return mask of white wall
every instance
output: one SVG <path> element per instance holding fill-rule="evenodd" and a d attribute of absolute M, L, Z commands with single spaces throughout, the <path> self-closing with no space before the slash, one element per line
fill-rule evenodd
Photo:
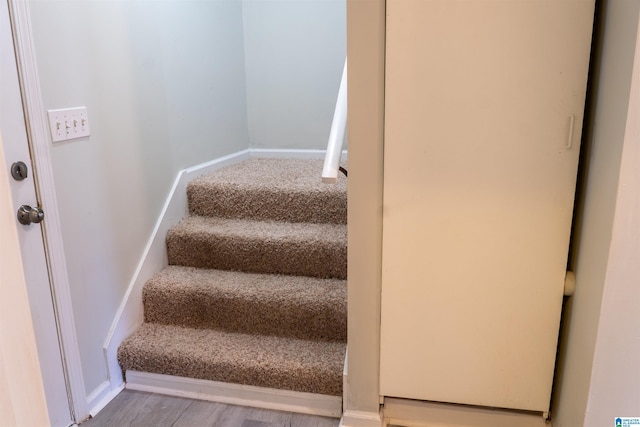
<path fill-rule="evenodd" d="M 625 416 L 640 416 L 640 286 L 640 238 L 640 134 L 640 31 L 636 37 L 636 43 L 626 127 L 625 131 L 608 263 L 605 281 L 590 385 L 584 427 L 597 427 L 609 424 L 614 417 Z"/>
<path fill-rule="evenodd" d="M 243 0 L 247 97 L 250 143 L 252 148 L 305 148 L 322 149 L 326 147 L 346 52 L 346 0 Z"/>
<path fill-rule="evenodd" d="M 638 300 L 637 285 L 639 281 L 637 266 L 624 264 L 634 252 L 631 229 L 618 229 L 618 219 L 613 215 L 629 215 L 637 220 L 637 212 L 629 201 L 616 208 L 619 184 L 623 184 L 620 168 L 631 86 L 631 77 L 638 24 L 640 2 L 611 0 L 599 3 L 603 21 L 597 36 L 592 109 L 586 136 L 586 184 L 580 191 L 572 268 L 576 274 L 576 292 L 568 299 L 564 315 L 564 325 L 556 384 L 553 427 L 578 427 L 584 425 L 612 425 L 614 416 L 625 416 L 615 411 L 616 406 L 599 399 L 608 394 L 612 398 L 616 397 L 615 389 L 619 388 L 630 399 L 636 398 L 635 414 L 629 406 L 626 416 L 638 416 L 637 388 L 634 395 L 630 387 L 638 387 L 627 381 L 638 375 L 638 336 L 634 336 L 634 316 L 637 327 Z M 626 311 L 619 313 L 615 303 L 618 298 L 628 298 L 627 303 L 633 305 L 635 296 L 635 314 Z M 615 348 L 617 340 L 633 340 L 622 349 Z M 635 363 L 625 364 L 625 353 L 628 362 L 635 357 Z"/>
<path fill-rule="evenodd" d="M 163 1 L 37 1 L 31 3 L 32 25 L 45 110 L 87 105 L 91 129 L 91 138 L 55 144 L 52 156 L 75 317 L 86 388 L 91 394 L 107 377 L 102 348 L 107 333 L 177 172 L 181 169 L 248 147 L 241 0 Z"/>
<path fill-rule="evenodd" d="M 0 315 L 0 418 L 3 426 L 44 426 L 49 425 L 47 406 L 45 399 L 29 305 L 12 199 L 9 184 L 9 173 L 4 156 L 2 141 L 0 139 L 0 243 Z"/>
<path fill-rule="evenodd" d="M 346 50 L 345 0 L 193 0 L 123 1 L 34 0 L 30 4 L 33 33 L 45 110 L 87 105 L 91 129 L 91 138 L 56 144 L 51 151 L 85 384 L 89 394 L 108 378 L 101 347 L 177 171 L 250 146 L 264 148 L 325 148 Z"/>

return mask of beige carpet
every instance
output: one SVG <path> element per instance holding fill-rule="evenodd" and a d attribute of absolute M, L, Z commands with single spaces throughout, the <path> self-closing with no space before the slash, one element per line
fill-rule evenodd
<path fill-rule="evenodd" d="M 244 218 L 293 222 L 324 223 L 347 224 L 347 207 L 346 178 L 340 174 L 339 183 L 332 185 L 325 185 L 320 182 L 322 163 L 317 160 L 285 159 L 254 159 L 195 180 L 187 187 L 191 215 L 215 216 L 231 218 Z"/>
<path fill-rule="evenodd" d="M 321 277 L 346 278 L 346 225 L 338 224 L 286 223 L 285 222 L 244 220 L 209 217 L 192 216 L 185 219 L 168 233 L 167 244 L 169 263 L 175 265 L 234 270 L 261 273 L 291 274 Z"/>
<path fill-rule="evenodd" d="M 342 373 L 346 343 L 347 306 L 346 281 L 346 178 L 342 177 L 337 186 L 320 183 L 321 162 L 314 160 L 252 159 L 190 182 L 187 191 L 191 215 L 167 233 L 169 266 L 146 283 L 143 290 L 144 325 L 120 345 L 117 357 L 123 369 L 330 395 L 342 395 Z"/>

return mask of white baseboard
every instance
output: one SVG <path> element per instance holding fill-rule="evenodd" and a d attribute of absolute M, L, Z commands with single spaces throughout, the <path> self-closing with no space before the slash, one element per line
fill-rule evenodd
<path fill-rule="evenodd" d="M 378 412 L 369 412 L 350 410 L 346 410 L 343 415 L 340 421 L 339 427 L 380 427 L 383 425 L 383 421 L 382 414 Z"/>
<path fill-rule="evenodd" d="M 248 149 L 188 168 L 178 173 L 159 217 L 144 250 L 140 261 L 118 310 L 104 344 L 103 349 L 108 374 L 109 392 L 123 388 L 122 372 L 117 360 L 117 349 L 121 342 L 135 331 L 143 323 L 142 290 L 144 283 L 168 264 L 165 241 L 168 230 L 175 225 L 188 214 L 186 188 L 188 182 L 200 176 L 214 171 L 221 168 L 253 157 L 274 158 L 324 158 L 324 150 Z"/>
<path fill-rule="evenodd" d="M 87 398 L 89 410 L 89 415 L 94 418 L 99 411 L 100 411 L 124 389 L 124 383 L 112 389 L 110 380 L 106 380 L 97 387 Z"/>
<path fill-rule="evenodd" d="M 388 424 L 412 427 L 457 427 L 461 426 L 470 427 L 550 427 L 541 413 L 523 412 L 443 403 L 419 401 L 394 398 L 385 398 L 384 405 L 384 419 Z"/>
<path fill-rule="evenodd" d="M 345 354 L 345 358 L 343 368 L 343 413 L 346 412 L 347 408 L 346 408 L 348 396 L 351 394 L 349 394 L 348 371 L 348 348 Z"/>
<path fill-rule="evenodd" d="M 143 253 L 140 261 L 115 317 L 103 348 L 107 366 L 109 386 L 114 389 L 123 384 L 122 372 L 117 360 L 117 349 L 121 342 L 138 328 L 143 323 L 142 289 L 145 282 L 167 265 L 167 256 L 165 240 L 168 230 L 188 214 L 186 188 L 188 182 L 202 175 L 228 165 L 242 161 L 251 157 L 249 150 L 243 150 L 184 170 L 178 173 L 161 213 Z"/>
<path fill-rule="evenodd" d="M 326 150 L 315 150 L 293 149 L 248 149 L 252 157 L 263 158 L 289 158 L 312 159 L 324 159 Z M 347 150 L 344 150 L 341 157 L 343 161 L 346 161 L 348 153 Z"/>
<path fill-rule="evenodd" d="M 301 413 L 339 418 L 342 412 L 342 399 L 338 396 L 331 396 L 234 384 L 166 375 L 127 371 L 127 376 L 126 389 L 145 391 L 162 394 L 229 404 Z"/>

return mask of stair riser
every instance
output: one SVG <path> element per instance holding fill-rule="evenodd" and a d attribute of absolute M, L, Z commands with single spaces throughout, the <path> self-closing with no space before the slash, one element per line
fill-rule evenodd
<path fill-rule="evenodd" d="M 282 299 L 273 299 L 249 300 L 240 298 L 236 295 L 229 295 L 222 292 L 211 294 L 190 290 L 178 292 L 170 292 L 163 287 L 148 283 L 143 290 L 145 321 L 187 327 L 224 329 L 228 331 L 252 334 L 263 334 L 330 341 L 346 341 L 347 317 L 346 296 L 329 300 L 293 302 Z"/>
<path fill-rule="evenodd" d="M 170 232 L 167 238 L 168 264 L 205 268 L 251 272 L 256 273 L 283 274 L 330 278 L 346 279 L 347 271 L 347 247 L 339 242 L 272 241 L 199 234 L 177 234 Z"/>
<path fill-rule="evenodd" d="M 270 387 L 261 387 L 182 377 L 134 371 L 126 371 L 127 389 L 213 402 L 262 409 L 290 412 L 334 418 L 340 418 L 343 412 L 342 401 L 342 396 L 331 396 L 309 393 L 275 389 Z M 203 424 L 199 422 L 198 427 Z"/>
<path fill-rule="evenodd" d="M 187 190 L 190 215 L 245 219 L 264 220 L 270 220 L 299 223 L 326 223 L 347 224 L 347 201 L 346 194 L 328 194 L 322 193 L 314 194 L 304 193 L 296 194 L 277 192 L 261 191 L 242 188 L 204 188 L 194 185 L 190 185 Z"/>

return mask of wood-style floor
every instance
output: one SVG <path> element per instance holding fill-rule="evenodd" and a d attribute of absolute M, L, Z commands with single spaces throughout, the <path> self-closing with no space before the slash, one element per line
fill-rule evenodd
<path fill-rule="evenodd" d="M 336 427 L 340 424 L 338 419 L 313 416 L 288 412 L 265 410 L 190 399 L 129 390 L 124 390 L 95 417 L 81 424 L 81 427 L 236 427 Z"/>

